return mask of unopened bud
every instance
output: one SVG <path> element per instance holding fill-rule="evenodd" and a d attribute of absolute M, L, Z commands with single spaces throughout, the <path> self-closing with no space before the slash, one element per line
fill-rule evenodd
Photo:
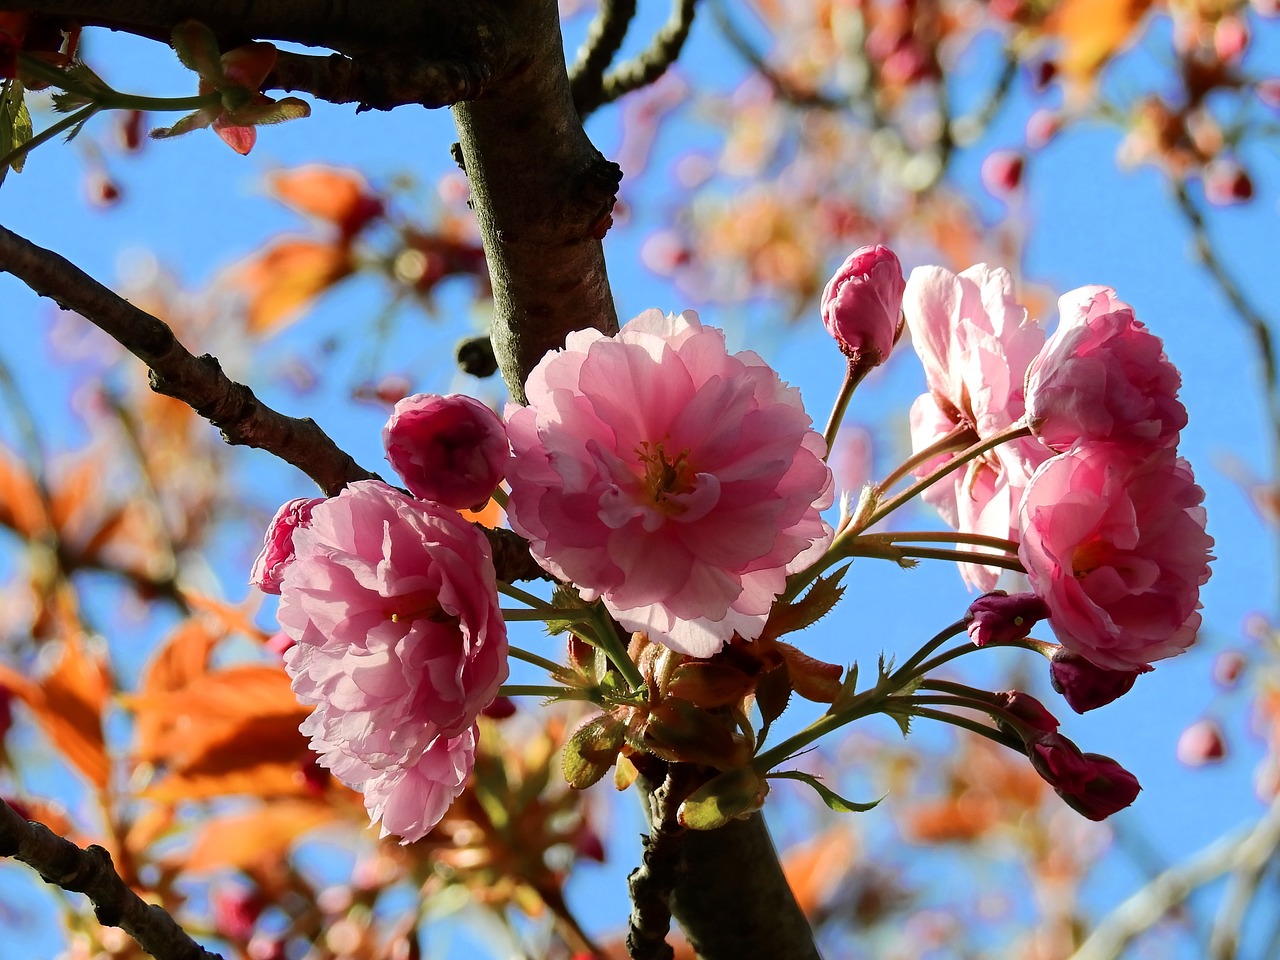
<path fill-rule="evenodd" d="M 1069 652 L 1064 648 L 1059 648 L 1050 659 L 1050 677 L 1053 688 L 1064 697 L 1070 707 L 1078 713 L 1083 713 L 1110 703 L 1130 690 L 1140 673 L 1149 672 L 1152 668 L 1148 665 L 1144 670 L 1118 671 L 1099 667 L 1083 657 Z"/>
<path fill-rule="evenodd" d="M 836 340 L 842 352 L 852 361 L 871 367 L 882 363 L 888 356 L 899 334 L 902 302 L 905 284 L 900 262 L 894 252 L 882 245 L 867 246 L 855 250 L 837 270 L 827 284 L 822 295 L 821 312 L 825 328 Z"/>

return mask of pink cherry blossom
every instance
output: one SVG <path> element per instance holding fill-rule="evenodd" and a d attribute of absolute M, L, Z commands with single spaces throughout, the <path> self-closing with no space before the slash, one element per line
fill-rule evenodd
<path fill-rule="evenodd" d="M 857 249 L 846 259 L 827 283 L 822 295 L 821 312 L 826 329 L 849 359 L 870 368 L 882 363 L 890 354 L 900 329 L 902 298 L 905 284 L 900 263 L 893 251 L 882 245 L 867 245 Z"/>
<path fill-rule="evenodd" d="M 1081 447 L 1045 461 L 1027 487 L 1022 510 L 1020 557 L 1033 587 L 1049 606 L 1049 622 L 1065 648 L 1102 668 L 1120 671 L 1142 670 L 1149 662 L 1179 654 L 1193 642 L 1200 622 L 1199 588 L 1208 580 L 1212 538 L 1205 533 L 1204 491 L 1195 484 L 1189 465 L 1166 448 L 1141 459 L 1115 443 Z"/>
<path fill-rule="evenodd" d="M 1062 296 L 1059 301 L 1060 325 L 1027 371 L 1026 410 L 1036 438 L 1055 451 L 1064 451 L 1080 441 L 1121 443 L 1142 452 L 1175 444 L 1188 416 L 1177 395 L 1182 378 L 1164 354 L 1161 341 L 1136 320 L 1131 306 L 1117 299 L 1112 288 L 1086 285 Z"/>
<path fill-rule="evenodd" d="M 907 281 L 903 310 L 914 345 L 925 369 L 928 391 L 914 402 L 910 414 L 913 450 L 919 452 L 961 430 L 970 442 L 989 438 L 1013 426 L 1025 413 L 1023 387 L 1027 367 L 1044 344 L 1044 332 L 1015 300 L 1009 272 L 980 263 L 956 275 L 938 266 L 915 268 Z M 1022 493 L 1033 471 L 1050 454 L 1030 437 L 1003 444 L 928 489 L 924 495 L 948 524 L 961 532 L 1008 538 L 1015 529 Z M 961 569 L 967 584 L 987 592 L 995 587 L 999 569 L 966 563 Z M 945 462 L 952 454 L 945 454 L 920 465 L 915 474 L 922 476 Z"/>
<path fill-rule="evenodd" d="M 249 583 L 265 593 L 278 595 L 280 591 L 280 580 L 285 570 L 294 558 L 293 534 L 297 528 L 308 526 L 313 508 L 325 498 L 299 498 L 288 501 L 280 507 L 268 528 L 264 538 L 264 545 L 253 566 Z"/>
<path fill-rule="evenodd" d="M 398 400 L 383 431 L 383 440 L 389 462 L 416 497 L 435 501 L 457 509 L 479 508 L 485 503 L 503 478 L 509 451 L 504 425 L 496 414 L 481 402 L 463 395 L 418 394 Z"/>
<path fill-rule="evenodd" d="M 565 349 L 544 357 L 527 380 L 528 408 L 507 407 L 508 430 L 515 456 L 508 469 L 510 525 L 528 540 L 539 563 L 558 577 L 575 583 L 588 602 L 600 598 L 621 624 L 683 653 L 704 658 L 716 652 L 735 632 L 749 640 L 758 636 L 787 575 L 811 564 L 828 546 L 832 531 L 818 513 L 832 503 L 833 487 L 822 438 L 815 432 L 798 396 L 754 352 L 727 354 L 723 332 L 702 326 L 694 312 L 665 316 L 653 309 L 633 319 L 613 338 L 591 329 L 569 334 Z"/>
<path fill-rule="evenodd" d="M 360 481 L 314 507 L 310 525 L 294 532 L 295 559 L 283 576 L 278 618 L 282 628 L 296 643 L 285 654 L 285 664 L 300 702 L 317 706 L 302 728 L 324 765 L 346 784 L 364 791 L 370 816 L 384 818 L 384 830 L 412 840 L 426 832 L 461 788 L 472 754 L 471 727 L 507 675 L 505 625 L 498 607 L 494 571 L 487 539 L 453 510 L 429 501 L 417 501 L 378 481 Z"/>

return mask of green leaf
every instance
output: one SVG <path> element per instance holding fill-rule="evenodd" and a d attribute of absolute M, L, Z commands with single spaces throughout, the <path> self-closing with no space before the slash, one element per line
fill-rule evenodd
<path fill-rule="evenodd" d="M 775 611 L 771 616 L 770 634 L 775 637 L 807 628 L 822 619 L 842 597 L 845 587 L 840 583 L 851 565 L 847 565 L 832 574 L 818 577 L 803 597 L 793 603 Z"/>
<path fill-rule="evenodd" d="M 14 150 L 31 140 L 33 133 L 32 121 L 24 99 L 24 88 L 18 80 L 6 81 L 0 94 L 0 156 L 7 156 Z M 12 160 L 8 166 L 0 169 L 0 184 L 11 167 L 16 174 L 21 172 L 27 155 L 22 152 Z"/>
<path fill-rule="evenodd" d="M 767 781 L 749 767 L 729 771 L 714 778 L 694 792 L 680 805 L 677 815 L 681 825 L 693 830 L 709 830 L 724 826 L 729 820 L 750 815 L 761 808 L 769 789 Z"/>
<path fill-rule="evenodd" d="M 858 663 L 854 662 L 847 670 L 840 689 L 827 712 L 832 715 L 841 712 L 849 706 L 857 694 L 856 689 L 859 671 Z"/>
<path fill-rule="evenodd" d="M 834 811 L 843 813 L 866 812 L 877 806 L 884 797 L 867 803 L 859 803 L 847 800 L 827 787 L 814 775 L 798 771 L 784 771 L 767 774 L 770 779 L 787 779 L 796 780 L 807 784 L 815 790 L 827 806 Z"/>
<path fill-rule="evenodd" d="M 251 102 L 237 109 L 227 111 L 224 116 L 228 125 L 249 126 L 276 124 L 310 116 L 310 106 L 305 102 L 295 97 L 288 97 L 277 101 Z"/>
<path fill-rule="evenodd" d="M 785 710 L 792 694 L 792 687 L 788 669 L 785 660 L 782 664 L 762 675 L 757 683 L 756 694 L 756 702 L 763 720 L 758 739 L 762 742 L 766 738 L 771 725 Z"/>
<path fill-rule="evenodd" d="M 627 725 L 611 714 L 605 714 L 586 722 L 572 735 L 565 747 L 562 764 L 565 779 L 574 789 L 584 789 L 599 781 L 613 765 L 624 742 Z"/>
<path fill-rule="evenodd" d="M 203 129 L 211 125 L 215 116 L 208 110 L 198 110 L 181 118 L 169 127 L 156 128 L 150 131 L 149 136 L 153 139 L 166 139 L 184 135 L 198 129 Z"/>
<path fill-rule="evenodd" d="M 172 45 L 180 61 L 187 67 L 216 86 L 225 82 L 220 52 L 215 35 L 208 27 L 194 20 L 188 20 L 175 26 L 172 36 Z"/>

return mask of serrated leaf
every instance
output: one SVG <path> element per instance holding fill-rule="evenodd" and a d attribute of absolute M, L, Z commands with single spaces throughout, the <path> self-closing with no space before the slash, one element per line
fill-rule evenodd
<path fill-rule="evenodd" d="M 842 670 L 838 665 L 819 660 L 786 643 L 778 642 L 776 648 L 786 662 L 793 687 L 796 693 L 808 700 L 820 703 L 832 703 L 842 688 L 841 679 Z"/>
<path fill-rule="evenodd" d="M 842 597 L 845 588 L 840 582 L 849 569 L 847 565 L 834 573 L 817 578 L 803 597 L 793 603 L 776 607 L 770 614 L 765 633 L 770 638 L 776 638 L 811 626 L 827 614 Z"/>
<path fill-rule="evenodd" d="M 762 675 L 757 683 L 756 694 L 756 702 L 764 722 L 765 729 L 785 711 L 792 693 L 792 687 L 786 661 Z"/>
<path fill-rule="evenodd" d="M 277 101 L 253 102 L 224 114 L 227 125 L 237 125 L 252 126 L 277 124 L 310 116 L 311 108 L 306 102 L 294 97 L 288 97 Z"/>
<path fill-rule="evenodd" d="M 887 714 L 897 723 L 901 730 L 904 739 L 908 737 L 910 733 L 911 722 L 913 718 L 910 713 L 887 712 Z"/>
<path fill-rule="evenodd" d="M 584 789 L 599 781 L 613 765 L 624 742 L 627 725 L 609 713 L 585 722 L 571 737 L 565 747 L 562 764 L 565 779 L 574 789 Z"/>
<path fill-rule="evenodd" d="M 855 662 L 847 670 L 840 689 L 828 710 L 828 714 L 836 714 L 846 709 L 851 703 L 857 694 L 856 688 L 859 671 L 859 665 Z"/>
<path fill-rule="evenodd" d="M 681 825 L 693 830 L 710 830 L 723 826 L 732 819 L 750 815 L 761 808 L 769 789 L 768 782 L 750 767 L 728 771 L 714 778 L 694 792 L 680 805 L 677 815 Z"/>
<path fill-rule="evenodd" d="M 884 797 L 867 803 L 858 803 L 845 799 L 826 786 L 814 775 L 798 771 L 783 771 L 768 774 L 769 779 L 787 779 L 799 781 L 807 784 L 815 790 L 827 806 L 834 811 L 844 813 L 866 812 L 877 806 Z"/>

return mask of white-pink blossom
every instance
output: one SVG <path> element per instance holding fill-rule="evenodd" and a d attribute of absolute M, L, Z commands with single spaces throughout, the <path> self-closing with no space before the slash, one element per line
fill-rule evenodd
<path fill-rule="evenodd" d="M 1179 654 L 1194 641 L 1200 622 L 1199 588 L 1209 579 L 1212 541 L 1205 529 L 1204 491 L 1195 484 L 1189 464 L 1165 448 L 1142 458 L 1118 444 L 1090 444 L 1051 458 L 1038 469 L 1026 491 L 1022 510 L 1020 558 L 1033 587 L 1049 608 L 1049 622 L 1065 649 L 1109 671 L 1142 671 L 1150 662 Z"/>
<path fill-rule="evenodd" d="M 250 583 L 266 593 L 279 595 L 282 575 L 294 558 L 293 534 L 299 528 L 309 524 L 312 510 L 325 498 L 297 498 L 287 502 L 280 507 L 270 524 L 264 536 L 264 545 L 251 570 Z"/>
<path fill-rule="evenodd" d="M 959 431 L 969 443 L 992 437 L 1014 425 L 1025 413 L 1023 386 L 1027 368 L 1044 343 L 1044 332 L 1015 299 L 1008 271 L 979 264 L 957 274 L 936 266 L 915 268 L 908 279 L 902 307 L 915 349 L 925 369 L 928 390 L 913 403 L 910 416 L 913 451 L 920 452 Z M 934 506 L 946 522 L 961 532 L 1008 538 L 1016 528 L 1022 493 L 1035 467 L 1050 454 L 1030 437 L 1002 444 L 926 490 L 923 498 Z M 999 569 L 967 563 L 960 568 L 967 583 L 983 592 L 995 588 Z M 923 463 L 915 472 L 922 476 L 954 456 L 950 452 Z"/>
<path fill-rule="evenodd" d="M 819 513 L 833 502 L 823 439 L 813 431 L 798 394 L 753 352 L 727 353 L 723 332 L 702 326 L 694 312 L 668 316 L 651 309 L 625 325 L 615 337 L 589 329 L 569 334 L 565 348 L 542 359 L 525 384 L 530 406 L 507 408 L 508 431 L 515 456 L 508 469 L 510 523 L 530 544 L 538 563 L 558 577 L 575 583 L 588 602 L 599 598 L 623 626 L 692 656 L 711 656 L 736 632 L 748 640 L 758 636 L 788 574 L 810 565 L 827 547 L 832 532 Z"/>
<path fill-rule="evenodd" d="M 323 764 L 350 786 L 363 790 L 371 816 L 398 811 L 383 827 L 411 841 L 425 833 L 444 810 L 439 798 L 459 792 L 472 753 L 463 743 L 481 710 L 493 699 L 507 674 L 507 640 L 497 599 L 495 575 L 487 539 L 453 510 L 433 502 L 415 500 L 378 481 L 361 481 L 315 507 L 309 526 L 294 532 L 295 555 L 282 580 L 278 622 L 295 643 L 284 658 L 298 700 L 317 707 L 303 726 Z M 404 814 L 408 796 L 431 801 L 419 820 Z"/>

